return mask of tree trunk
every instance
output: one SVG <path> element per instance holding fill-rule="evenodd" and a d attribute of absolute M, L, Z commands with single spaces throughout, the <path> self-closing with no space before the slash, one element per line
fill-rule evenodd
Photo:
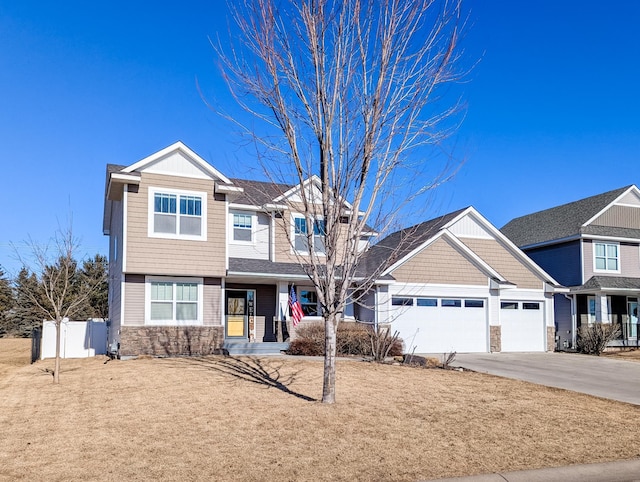
<path fill-rule="evenodd" d="M 335 399 L 336 359 L 336 337 L 337 333 L 336 318 L 336 314 L 331 314 L 325 318 L 325 344 L 324 367 L 323 388 L 322 403 L 332 404 L 335 403 Z"/>
<path fill-rule="evenodd" d="M 56 347 L 55 362 L 53 378 L 53 383 L 55 384 L 59 383 L 60 359 L 61 330 L 61 320 L 56 320 L 55 324 L 56 328 Z"/>

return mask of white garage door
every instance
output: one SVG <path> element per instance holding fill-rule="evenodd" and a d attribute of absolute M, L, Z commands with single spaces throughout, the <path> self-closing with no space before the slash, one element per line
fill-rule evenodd
<path fill-rule="evenodd" d="M 500 312 L 501 334 L 501 350 L 507 352 L 545 351 L 545 345 L 546 331 L 544 321 L 544 303 L 537 301 L 502 301 Z"/>
<path fill-rule="evenodd" d="M 415 353 L 479 352 L 488 352 L 487 303 L 486 299 L 468 298 L 416 297 L 393 296 L 392 300 L 393 330 L 397 330 L 404 341 L 406 352 L 412 352 L 415 346 Z"/>

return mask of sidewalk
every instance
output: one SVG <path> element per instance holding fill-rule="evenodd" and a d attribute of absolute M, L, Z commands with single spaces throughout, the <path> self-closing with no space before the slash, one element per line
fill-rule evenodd
<path fill-rule="evenodd" d="M 442 479 L 437 479 L 438 482 L 640 482 L 640 459 L 634 459 L 615 462 L 579 465 L 512 472 L 508 472 L 501 474 L 487 474 L 472 476 Z"/>

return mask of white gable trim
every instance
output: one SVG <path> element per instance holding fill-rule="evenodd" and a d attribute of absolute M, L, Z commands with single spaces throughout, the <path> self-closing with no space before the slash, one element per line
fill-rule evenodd
<path fill-rule="evenodd" d="M 634 185 L 632 185 L 604 208 L 583 224 L 582 227 L 586 227 L 605 212 L 613 205 L 618 204 L 618 201 L 632 191 L 635 191 L 636 195 L 640 196 L 640 190 Z M 633 206 L 636 207 L 638 206 Z"/>
<path fill-rule="evenodd" d="M 494 226 L 476 210 L 472 207 L 468 207 L 461 215 L 457 217 L 444 227 L 447 227 L 459 219 L 463 215 L 472 215 L 475 219 L 478 222 L 493 235 L 495 239 L 503 242 L 512 254 L 517 257 L 520 261 L 542 277 L 545 281 L 555 285 L 561 285 L 559 283 L 540 267 L 500 231 Z"/>
<path fill-rule="evenodd" d="M 203 159 L 193 151 L 180 141 L 175 143 L 127 167 L 122 170 L 123 173 L 130 173 L 139 170 L 141 170 L 168 155 L 174 152 L 179 151 L 187 157 L 206 173 L 212 177 L 220 180 L 226 184 L 233 184 L 230 180 Z"/>
<path fill-rule="evenodd" d="M 320 190 L 321 185 L 321 181 L 319 177 L 314 174 L 309 178 L 305 180 L 302 184 L 298 184 L 291 188 L 289 190 L 272 200 L 272 204 L 277 204 L 297 194 L 304 188 L 305 188 L 311 184 Z M 344 208 L 348 208 L 344 211 L 346 215 L 352 215 L 352 204 L 342 198 L 341 201 Z M 362 215 L 365 213 L 361 211 L 357 215 Z"/>

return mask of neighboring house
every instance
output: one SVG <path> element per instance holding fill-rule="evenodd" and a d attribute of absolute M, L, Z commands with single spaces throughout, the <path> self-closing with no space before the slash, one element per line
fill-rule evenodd
<path fill-rule="evenodd" d="M 420 353 L 521 351 L 545 351 L 554 349 L 553 294 L 565 290 L 471 206 L 392 234 L 370 248 L 362 262 L 364 273 L 382 264 L 388 265 L 376 286 L 356 307 L 356 317 L 362 321 L 389 323 L 392 330 L 397 330 L 405 342 L 405 350 Z"/>
<path fill-rule="evenodd" d="M 575 348 L 578 328 L 595 322 L 620 323 L 622 329 L 621 337 L 612 344 L 619 346 L 638 346 L 638 302 L 640 295 L 640 191 L 634 184 L 619 189 L 514 219 L 502 228 L 502 232 L 563 285 L 570 287 L 570 293 L 556 296 L 555 315 L 559 348 Z"/>
<path fill-rule="evenodd" d="M 307 249 L 305 235 L 313 229 L 313 251 L 321 254 L 324 248 L 323 219 L 308 219 L 289 208 L 297 202 L 301 188 L 318 200 L 318 178 L 308 179 L 302 187 L 227 178 L 182 143 L 178 142 L 130 166 L 108 165 L 107 170 L 103 232 L 110 237 L 109 260 L 110 347 L 124 356 L 143 354 L 207 354 L 249 343 L 257 350 L 262 343 L 275 343 L 281 329 L 281 339 L 287 339 L 286 324 L 289 294 L 293 285 L 305 315 L 304 322 L 321 319 L 316 293 L 299 261 Z M 360 242 L 360 249 L 365 250 L 373 233 L 365 233 Z"/>

